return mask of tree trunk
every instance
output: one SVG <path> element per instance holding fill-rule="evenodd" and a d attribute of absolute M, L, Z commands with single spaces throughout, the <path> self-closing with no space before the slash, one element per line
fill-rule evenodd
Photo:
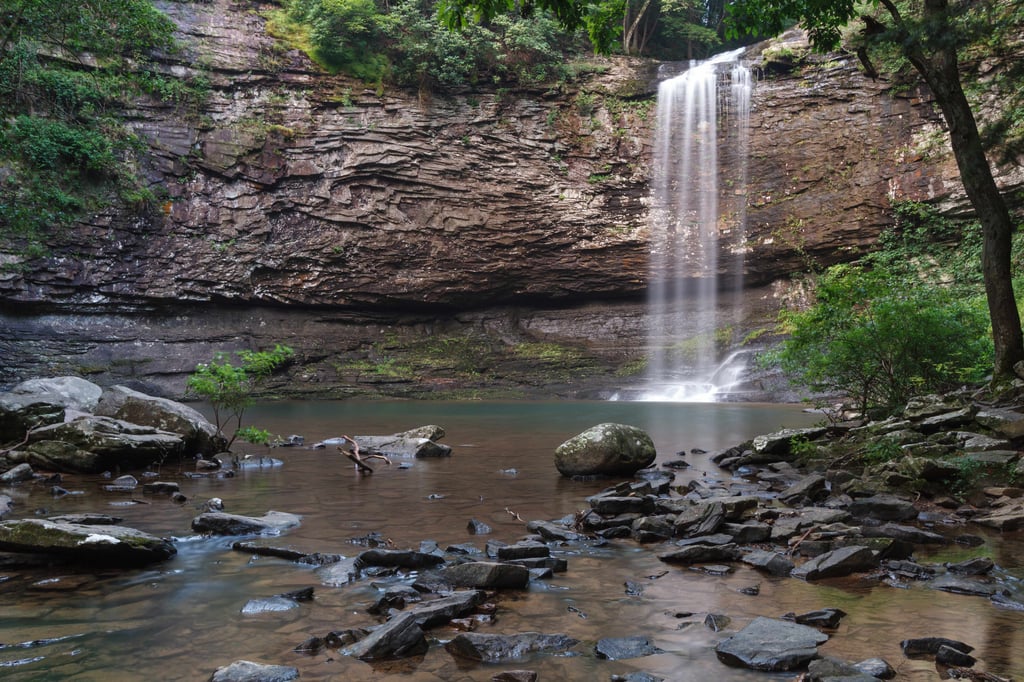
<path fill-rule="evenodd" d="M 928 84 L 948 126 L 951 144 L 965 191 L 977 215 L 983 232 L 982 270 L 991 322 L 995 353 L 993 373 L 994 380 L 1012 376 L 1014 364 L 1024 359 L 1024 337 L 1012 285 L 1011 248 L 1013 225 L 1008 209 L 997 186 L 986 157 L 973 113 L 962 87 L 955 48 L 945 44 L 927 56 L 920 42 L 904 43 L 904 53 Z M 925 0 L 925 22 L 931 19 L 945 19 L 948 0 Z M 948 31 L 955 30 L 945 21 L 938 21 Z"/>

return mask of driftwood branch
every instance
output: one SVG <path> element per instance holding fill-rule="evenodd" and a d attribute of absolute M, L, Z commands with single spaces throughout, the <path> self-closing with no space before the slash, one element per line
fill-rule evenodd
<path fill-rule="evenodd" d="M 392 461 L 386 456 L 382 454 L 369 454 L 365 455 L 361 454 L 359 445 L 351 436 L 343 435 L 340 437 L 352 445 L 352 449 L 347 450 L 339 446 L 338 450 L 354 463 L 358 471 L 372 474 L 375 471 L 365 463 L 365 460 L 372 459 L 382 459 L 389 467 Z"/>
<path fill-rule="evenodd" d="M 0 449 L 0 455 L 5 455 L 28 443 L 31 435 L 36 428 L 31 428 L 26 431 L 26 434 L 23 440 L 6 448 Z"/>

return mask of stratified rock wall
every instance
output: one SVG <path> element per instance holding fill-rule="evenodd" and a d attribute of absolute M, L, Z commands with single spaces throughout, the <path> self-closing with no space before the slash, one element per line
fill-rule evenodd
<path fill-rule="evenodd" d="M 596 60 L 602 69 L 579 82 L 528 91 L 497 91 L 444 95 L 373 89 L 351 79 L 324 75 L 298 52 L 284 50 L 265 33 L 264 20 L 245 3 L 215 0 L 161 4 L 178 23 L 188 50 L 165 68 L 183 78 L 207 78 L 213 86 L 202 110 L 149 101 L 131 111 L 131 124 L 150 147 L 141 170 L 163 203 L 137 213 L 113 208 L 60 239 L 51 258 L 28 262 L 0 253 L 8 267 L 0 272 L 0 385 L 53 370 L 113 371 L 114 377 L 163 377 L 176 390 L 183 375 L 217 348 L 242 347 L 289 334 L 243 324 L 266 316 L 243 310 L 288 305 L 289 325 L 317 327 L 326 311 L 345 310 L 344 352 L 357 352 L 360 318 L 368 334 L 401 312 L 447 319 L 458 313 L 511 305 L 514 334 L 495 337 L 506 342 L 554 339 L 592 349 L 641 348 L 644 326 L 634 307 L 610 313 L 609 301 L 640 301 L 646 289 L 648 176 L 658 64 L 639 59 Z M 746 282 L 765 286 L 801 271 L 852 257 L 872 245 L 890 219 L 890 197 L 937 201 L 948 211 L 965 206 L 932 105 L 919 89 L 890 94 L 886 83 L 864 79 L 851 56 L 831 57 L 784 73 L 762 74 L 753 91 L 747 233 L 724 243 L 723 249 L 746 253 Z M 299 333 L 293 338 L 302 359 L 328 362 L 330 341 Z M 771 307 L 782 286 L 759 292 L 758 312 Z M 237 310 L 238 329 L 224 327 L 224 308 Z M 163 346 L 175 325 L 173 352 Z M 573 314 L 532 311 L 577 308 Z M 586 335 L 565 327 L 570 318 Z"/>

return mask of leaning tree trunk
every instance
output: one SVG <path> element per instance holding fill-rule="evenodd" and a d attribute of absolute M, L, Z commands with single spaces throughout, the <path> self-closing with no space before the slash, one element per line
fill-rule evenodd
<path fill-rule="evenodd" d="M 983 232 L 982 268 L 995 350 L 993 380 L 1012 376 L 1014 364 L 1024 359 L 1024 339 L 1012 284 L 1011 247 L 1013 224 L 1005 202 L 998 188 L 987 160 L 972 110 L 962 88 L 956 50 L 947 43 L 927 56 L 919 42 L 905 44 L 905 54 L 928 84 L 942 112 L 949 129 L 950 140 L 965 191 L 977 215 Z M 947 0 L 925 0 L 925 18 L 944 19 L 947 8 Z M 954 29 L 945 22 L 941 22 L 950 30 Z"/>

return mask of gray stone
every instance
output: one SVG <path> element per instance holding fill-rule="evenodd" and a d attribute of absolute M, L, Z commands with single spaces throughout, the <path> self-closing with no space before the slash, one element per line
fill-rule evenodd
<path fill-rule="evenodd" d="M 288 611 L 299 607 L 299 603 L 295 600 L 282 596 L 274 596 L 272 597 L 248 600 L 241 610 L 241 613 L 247 615 Z"/>
<path fill-rule="evenodd" d="M 779 494 L 779 499 L 788 504 L 793 505 L 806 501 L 812 502 L 819 501 L 828 496 L 829 492 L 828 484 L 824 476 L 814 473 L 806 476 L 796 483 L 786 489 Z"/>
<path fill-rule="evenodd" d="M 935 660 L 937 664 L 948 666 L 963 667 L 972 667 L 977 662 L 975 658 L 967 653 L 947 645 L 941 645 L 936 653 Z"/>
<path fill-rule="evenodd" d="M 277 511 L 269 511 L 262 517 L 252 517 L 221 512 L 206 512 L 194 518 L 191 524 L 192 529 L 196 532 L 215 535 L 277 534 L 284 530 L 297 526 L 300 522 L 300 517 L 296 515 Z"/>
<path fill-rule="evenodd" d="M 859 669 L 853 664 L 830 657 L 825 657 L 811 661 L 808 666 L 807 682 L 876 682 L 876 678 Z"/>
<path fill-rule="evenodd" d="M 896 671 L 886 660 L 879 658 L 872 658 L 866 659 L 855 664 L 854 667 L 864 673 L 872 676 L 878 679 L 887 680 L 896 677 Z"/>
<path fill-rule="evenodd" d="M 971 520 L 975 523 L 1002 531 L 1012 531 L 1024 527 L 1024 505 L 1019 500 L 1013 503 L 997 509 L 988 514 L 975 517 Z"/>
<path fill-rule="evenodd" d="M 428 642 L 415 614 L 411 612 L 402 612 L 375 629 L 366 637 L 342 652 L 345 654 L 363 660 L 383 660 L 401 658 L 418 655 L 427 652 Z"/>
<path fill-rule="evenodd" d="M 601 638 L 594 647 L 595 654 L 600 658 L 611 660 L 619 660 L 635 658 L 662 653 L 660 648 L 651 644 L 648 638 L 640 636 L 609 638 Z"/>
<path fill-rule="evenodd" d="M 446 644 L 445 649 L 455 657 L 484 662 L 493 663 L 521 659 L 532 653 L 565 653 L 579 642 L 564 634 L 544 634 L 533 632 L 526 632 L 512 635 L 473 633 L 461 633 Z"/>
<path fill-rule="evenodd" d="M 828 431 L 823 426 L 798 429 L 784 429 L 770 434 L 760 435 L 752 439 L 752 448 L 754 453 L 763 458 L 759 461 L 768 461 L 785 460 L 792 457 L 792 451 L 791 447 L 794 439 L 818 440 Z"/>
<path fill-rule="evenodd" d="M 949 539 L 941 534 L 911 526 L 888 523 L 876 528 L 865 527 L 862 534 L 866 537 L 889 537 L 917 544 L 949 544 Z"/>
<path fill-rule="evenodd" d="M 656 451 L 652 440 L 648 434 L 639 428 L 623 424 L 603 423 L 592 427 L 559 445 L 555 451 L 555 466 L 562 475 L 567 477 L 592 475 L 627 476 L 649 466 L 655 461 Z"/>
<path fill-rule="evenodd" d="M 269 665 L 243 660 L 239 660 L 228 665 L 217 669 L 210 678 L 210 682 L 286 682 L 299 678 L 299 670 L 293 667 L 274 665 Z"/>
<path fill-rule="evenodd" d="M 979 410 L 975 416 L 975 421 L 1004 437 L 1014 439 L 1024 436 L 1024 414 L 1010 409 L 987 407 Z"/>
<path fill-rule="evenodd" d="M 357 557 L 355 561 L 356 566 L 360 568 L 368 566 L 394 567 L 409 569 L 418 569 L 435 566 L 444 562 L 443 557 L 436 554 L 412 550 L 396 549 L 383 549 L 376 548 L 363 551 Z"/>
<path fill-rule="evenodd" d="M 445 429 L 438 425 L 425 425 L 402 432 L 393 435 L 397 438 L 410 438 L 417 439 L 421 438 L 433 441 L 440 441 L 445 437 L 446 433 Z"/>
<path fill-rule="evenodd" d="M 870 497 L 855 499 L 853 503 L 849 508 L 849 513 L 857 517 L 866 518 L 871 518 L 885 521 L 890 520 L 897 521 L 915 519 L 918 512 L 911 501 L 889 494 L 879 494 Z"/>
<path fill-rule="evenodd" d="M 952 573 L 969 576 L 976 575 L 983 575 L 989 573 L 994 567 L 994 562 L 989 557 L 977 557 L 954 563 L 946 563 L 947 570 Z"/>
<path fill-rule="evenodd" d="M 813 628 L 788 621 L 758 617 L 741 631 L 719 643 L 714 649 L 720 661 L 728 665 L 766 671 L 787 671 L 801 668 L 817 656 L 817 646 L 827 641 L 829 637 Z"/>
<path fill-rule="evenodd" d="M 697 504 L 677 515 L 674 525 L 674 534 L 686 537 L 695 537 L 714 533 L 726 520 L 725 506 L 716 500 Z"/>
<path fill-rule="evenodd" d="M 852 545 L 827 552 L 808 561 L 791 571 L 791 576 L 809 580 L 813 580 L 836 577 L 841 577 L 856 572 L 869 570 L 877 566 L 878 562 L 873 551 L 867 547 Z"/>
<path fill-rule="evenodd" d="M 510 563 L 488 562 L 468 562 L 447 567 L 441 571 L 442 578 L 454 586 L 489 589 L 498 589 L 509 588 L 514 589 L 525 588 L 529 582 L 530 577 L 529 570 L 523 566 Z"/>
<path fill-rule="evenodd" d="M 94 462 L 94 469 L 84 473 L 97 473 L 104 469 L 119 467 L 126 468 L 141 468 L 154 462 L 158 462 L 170 457 L 175 458 L 182 454 L 183 440 L 180 435 L 107 417 L 97 416 L 84 416 L 69 422 L 41 427 L 34 430 L 29 437 L 30 444 L 36 444 L 42 441 L 59 441 L 96 455 L 98 459 Z"/>
<path fill-rule="evenodd" d="M 114 525 L 94 526 L 39 519 L 23 519 L 11 521 L 0 522 L 0 550 L 12 552 L 52 555 L 68 560 L 88 565 L 95 564 L 119 566 L 140 566 L 169 559 L 177 553 L 174 545 L 169 541 L 132 528 Z"/>
<path fill-rule="evenodd" d="M 946 574 L 937 577 L 927 584 L 932 589 L 957 594 L 990 598 L 1002 592 L 1004 588 L 997 583 L 984 579 L 974 577 L 960 576 L 953 574 Z"/>
<path fill-rule="evenodd" d="M 547 521 L 534 520 L 527 523 L 527 530 L 531 532 L 539 535 L 547 541 L 556 542 L 573 542 L 580 539 L 581 535 L 573 531 L 561 524 Z"/>
<path fill-rule="evenodd" d="M 28 481 L 34 479 L 34 473 L 31 465 L 23 462 L 11 468 L 0 475 L 0 483 L 10 485 Z"/>
<path fill-rule="evenodd" d="M 741 544 L 749 544 L 767 542 L 771 537 L 772 527 L 766 524 L 754 522 L 748 522 L 743 524 L 729 523 L 722 524 L 719 530 L 723 533 L 731 536 L 736 543 Z"/>
<path fill-rule="evenodd" d="M 151 396 L 120 385 L 104 389 L 93 414 L 108 417 L 177 434 L 182 437 L 186 454 L 200 454 L 208 456 L 224 450 L 227 441 L 200 412 L 186 405 L 164 398 Z"/>
<path fill-rule="evenodd" d="M 915 421 L 953 411 L 963 407 L 961 400 L 955 396 L 930 394 L 922 396 L 916 396 L 910 399 L 904 409 L 903 414 L 904 418 Z"/>
<path fill-rule="evenodd" d="M 795 564 L 781 553 L 764 550 L 757 550 L 740 557 L 743 562 L 767 573 L 778 576 L 788 576 L 794 568 Z"/>
<path fill-rule="evenodd" d="M 654 511 L 654 499 L 649 496 L 632 496 L 628 497 L 618 496 L 607 496 L 597 495 L 586 499 L 593 511 L 602 515 L 618 515 L 631 513 L 648 514 Z"/>
<path fill-rule="evenodd" d="M 509 671 L 504 671 L 495 675 L 490 678 L 490 682 L 536 682 L 538 679 L 538 675 L 535 671 L 525 670 L 513 670 Z"/>
<path fill-rule="evenodd" d="M 793 619 L 796 623 L 816 627 L 822 627 L 833 629 L 838 627 L 842 618 L 848 614 L 837 608 L 826 608 L 797 615 L 795 615 Z"/>
<path fill-rule="evenodd" d="M 948 646 L 966 653 L 973 651 L 974 647 L 963 642 L 941 637 L 926 637 L 924 638 L 912 638 L 901 641 L 900 645 L 904 655 L 909 657 L 918 656 L 934 656 L 942 646 Z"/>
<path fill-rule="evenodd" d="M 734 543 L 722 545 L 709 545 L 697 544 L 685 546 L 680 548 L 659 553 L 658 558 L 662 561 L 669 563 L 688 564 L 738 560 L 742 554 Z"/>
<path fill-rule="evenodd" d="M 494 557 L 501 561 L 517 560 L 521 559 L 546 557 L 550 556 L 550 548 L 541 542 L 524 541 L 510 545 L 506 545 L 495 548 Z"/>
<path fill-rule="evenodd" d="M 414 615 L 421 628 L 429 629 L 466 615 L 485 600 L 486 593 L 479 590 L 460 590 L 440 598 L 420 602 L 408 612 Z"/>
<path fill-rule="evenodd" d="M 30 379 L 17 384 L 9 391 L 8 396 L 19 400 L 60 406 L 76 412 L 93 413 L 103 392 L 99 386 L 87 380 L 72 376 L 59 376 L 61 377 Z"/>

